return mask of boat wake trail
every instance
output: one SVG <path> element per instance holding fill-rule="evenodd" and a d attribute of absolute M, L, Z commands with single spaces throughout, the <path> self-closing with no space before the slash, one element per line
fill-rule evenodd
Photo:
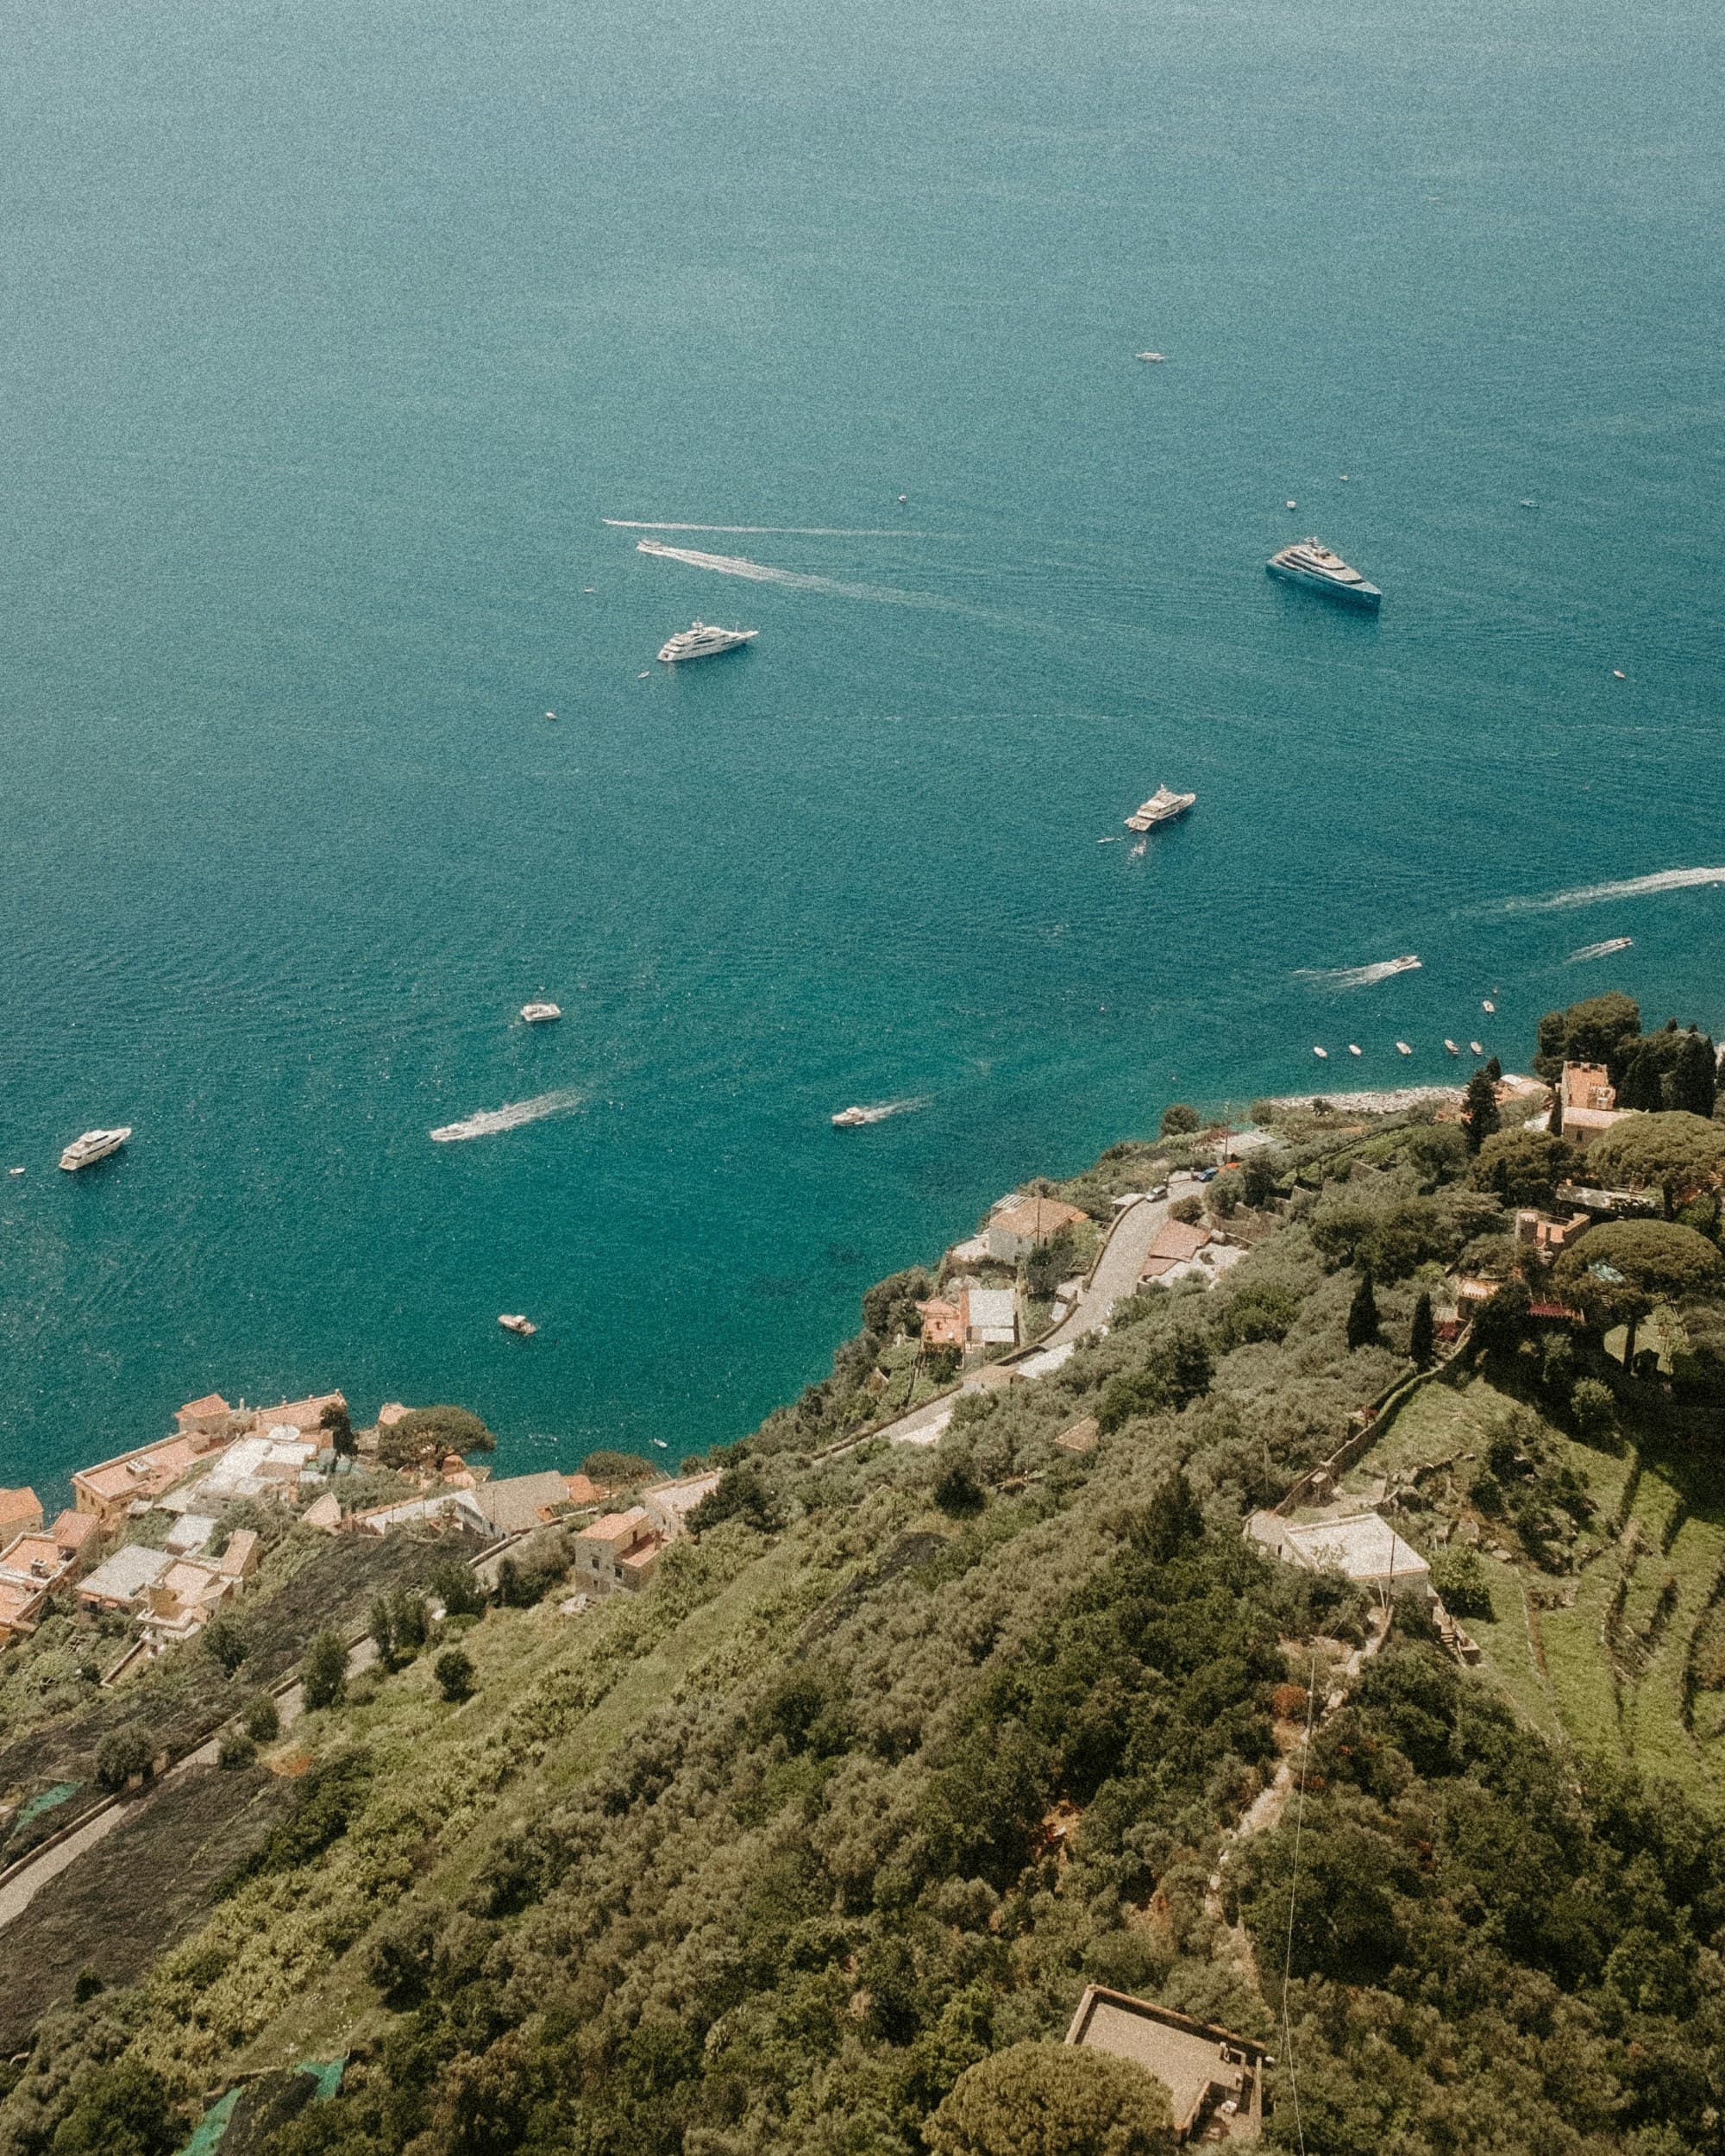
<path fill-rule="evenodd" d="M 1565 962 L 1571 964 L 1600 958 L 1632 946 L 1633 939 L 1627 937 L 1608 939 L 1584 946 L 1571 954 Z"/>
<path fill-rule="evenodd" d="M 1676 868 L 1634 879 L 1584 887 L 1542 899 L 1512 899 L 1506 903 L 1509 911 L 1546 910 L 1577 906 L 1681 889 L 1725 884 L 1725 867 Z"/>
<path fill-rule="evenodd" d="M 671 546 L 655 540 L 638 541 L 637 550 L 707 571 L 788 588 L 858 599 L 952 612 L 969 612 L 974 611 L 940 597 L 895 589 L 849 583 L 820 575 L 794 571 L 755 562 L 744 557 L 732 557 Z"/>
<path fill-rule="evenodd" d="M 1298 968 L 1294 977 L 1335 987 L 1353 987 L 1369 986 L 1401 973 L 1419 968 L 1421 962 L 1415 958 L 1402 957 L 1356 967 L 1327 969 Z"/>
<path fill-rule="evenodd" d="M 508 1131 L 578 1106 L 583 1096 L 575 1090 L 555 1091 L 475 1115 L 430 1131 L 431 1141 L 440 1143 L 461 1142 Z"/>
<path fill-rule="evenodd" d="M 615 519 L 606 517 L 600 521 L 610 529 L 719 534 L 736 536 L 766 536 L 894 537 L 925 536 L 900 527 L 888 529 L 765 527 Z"/>
<path fill-rule="evenodd" d="M 891 1117 L 923 1109 L 931 1105 L 929 1097 L 915 1097 L 869 1106 L 859 1110 L 861 1119 L 867 1124 L 879 1123 Z"/>

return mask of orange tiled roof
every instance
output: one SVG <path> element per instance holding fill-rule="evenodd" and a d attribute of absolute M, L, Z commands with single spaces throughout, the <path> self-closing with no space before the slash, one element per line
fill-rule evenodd
<path fill-rule="evenodd" d="M 51 1532 L 58 1545 L 65 1550 L 77 1551 L 91 1537 L 100 1532 L 100 1523 L 94 1514 L 68 1510 L 62 1512 L 53 1523 Z"/>
<path fill-rule="evenodd" d="M 0 1526 L 26 1519 L 41 1519 L 42 1513 L 41 1505 L 34 1490 L 27 1486 L 15 1489 L 0 1489 Z"/>
<path fill-rule="evenodd" d="M 229 1404 L 222 1395 L 214 1393 L 185 1404 L 176 1412 L 179 1419 L 211 1416 L 232 1412 Z"/>
<path fill-rule="evenodd" d="M 579 1540 L 607 1542 L 616 1545 L 627 1545 L 648 1531 L 649 1517 L 643 1507 L 636 1507 L 624 1513 L 606 1515 L 581 1530 Z"/>

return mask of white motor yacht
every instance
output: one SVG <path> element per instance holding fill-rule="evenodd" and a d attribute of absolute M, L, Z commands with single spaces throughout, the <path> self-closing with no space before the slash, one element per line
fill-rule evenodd
<path fill-rule="evenodd" d="M 689 629 L 670 637 L 656 655 L 661 661 L 673 663 L 731 651 L 754 639 L 760 632 L 755 630 L 728 630 L 706 624 L 697 619 Z"/>
<path fill-rule="evenodd" d="M 60 1156 L 60 1165 L 63 1170 L 75 1171 L 117 1152 L 132 1136 L 132 1125 L 110 1129 L 97 1129 L 88 1131 L 67 1145 Z"/>
<path fill-rule="evenodd" d="M 1195 805 L 1196 793 L 1177 793 L 1164 784 L 1125 820 L 1126 828 L 1135 832 L 1146 832 L 1176 819 L 1189 812 Z"/>
<path fill-rule="evenodd" d="M 559 1006 L 549 1001 L 534 1001 L 522 1006 L 519 1015 L 524 1021 L 530 1025 L 545 1024 L 561 1019 L 562 1013 Z"/>
<path fill-rule="evenodd" d="M 530 1337 L 536 1332 L 537 1326 L 523 1313 L 507 1313 L 499 1315 L 498 1322 L 501 1327 L 523 1337 Z"/>
<path fill-rule="evenodd" d="M 1333 598 L 1375 610 L 1381 605 L 1382 592 L 1317 538 L 1310 537 L 1279 550 L 1266 565 L 1269 574 L 1322 592 Z M 1296 506 L 1291 500 L 1288 505 L 1290 510 Z"/>

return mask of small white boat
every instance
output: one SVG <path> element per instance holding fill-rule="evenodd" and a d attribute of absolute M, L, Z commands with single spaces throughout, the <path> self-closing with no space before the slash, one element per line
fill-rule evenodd
<path fill-rule="evenodd" d="M 1358 1044 L 1348 1044 L 1348 1051 L 1351 1055 L 1358 1057 L 1363 1056 L 1363 1050 Z"/>
<path fill-rule="evenodd" d="M 1161 363 L 1164 358 L 1164 354 L 1157 351 L 1144 351 L 1134 355 L 1141 361 L 1153 363 Z"/>
<path fill-rule="evenodd" d="M 1297 502 L 1290 498 L 1286 503 L 1285 506 L 1290 511 L 1297 509 Z"/>
<path fill-rule="evenodd" d="M 562 1013 L 559 1006 L 549 1001 L 534 1001 L 521 1006 L 519 1016 L 528 1025 L 545 1024 L 561 1019 Z"/>
<path fill-rule="evenodd" d="M 132 1136 L 132 1126 L 123 1126 L 113 1129 L 88 1131 L 67 1145 L 60 1156 L 60 1165 L 63 1170 L 75 1171 L 117 1152 Z"/>
<path fill-rule="evenodd" d="M 1459 1054 L 1458 1047 L 1454 1040 L 1446 1037 L 1443 1044 L 1447 1052 L 1453 1056 Z"/>
<path fill-rule="evenodd" d="M 1495 1003 L 1490 1000 L 1484 1000 L 1481 1004 L 1482 1010 L 1490 1014 L 1495 1014 L 1496 1007 Z"/>
<path fill-rule="evenodd" d="M 1317 1058 L 1323 1060 L 1328 1060 L 1327 1050 L 1320 1046 L 1314 1046 L 1313 1052 Z"/>
<path fill-rule="evenodd" d="M 523 1313 L 505 1313 L 499 1316 L 498 1323 L 503 1328 L 522 1337 L 530 1337 L 536 1332 L 537 1326 Z"/>
<path fill-rule="evenodd" d="M 1613 678 L 1619 680 L 1627 680 L 1627 674 L 1622 670 L 1613 669 Z"/>
<path fill-rule="evenodd" d="M 555 721 L 557 714 L 553 711 L 548 710 L 543 716 L 549 721 Z"/>
<path fill-rule="evenodd" d="M 16 1176 L 22 1175 L 26 1171 L 25 1168 L 22 1166 L 9 1168 L 8 1171 L 9 1175 Z"/>
<path fill-rule="evenodd" d="M 1404 1056 L 1411 1056 L 1414 1051 L 1410 1044 L 1402 1040 L 1398 1039 L 1396 1043 L 1396 1050 Z"/>
<path fill-rule="evenodd" d="M 668 1449 L 668 1441 L 656 1437 L 651 1438 L 650 1442 L 659 1449 Z"/>
<path fill-rule="evenodd" d="M 844 1110 L 832 1114 L 830 1119 L 833 1126 L 838 1128 L 864 1127 L 873 1119 L 866 1109 L 859 1106 L 853 1106 Z"/>
<path fill-rule="evenodd" d="M 1469 1046 L 1471 1052 L 1476 1056 L 1482 1056 L 1484 1052 L 1483 1044 L 1477 1040 L 1470 1040 Z"/>

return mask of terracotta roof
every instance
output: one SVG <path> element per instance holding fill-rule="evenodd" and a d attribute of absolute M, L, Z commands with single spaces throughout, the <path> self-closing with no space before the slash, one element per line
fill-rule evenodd
<path fill-rule="evenodd" d="M 627 1546 L 649 1531 L 649 1517 L 643 1507 L 636 1507 L 624 1513 L 607 1514 L 580 1531 L 578 1539 L 581 1541 L 608 1543 L 615 1548 Z"/>
<path fill-rule="evenodd" d="M 347 1406 L 344 1395 L 338 1389 L 327 1395 L 313 1396 L 270 1407 L 260 1407 L 256 1411 L 258 1426 L 263 1430 L 288 1425 L 302 1432 L 318 1427 L 323 1410 L 331 1406 Z"/>
<path fill-rule="evenodd" d="M 231 1413 L 230 1406 L 221 1395 L 213 1393 L 199 1399 L 185 1403 L 177 1410 L 177 1418 L 182 1420 L 195 1417 L 201 1418 Z"/>
<path fill-rule="evenodd" d="M 54 1522 L 51 1531 L 59 1546 L 72 1552 L 80 1550 L 87 1540 L 100 1532 L 100 1523 L 94 1514 L 68 1510 L 62 1512 Z"/>
<path fill-rule="evenodd" d="M 1212 1230 L 1201 1225 L 1170 1219 L 1163 1224 L 1147 1252 L 1147 1260 L 1162 1260 L 1175 1263 L 1189 1260 L 1211 1240 Z"/>
<path fill-rule="evenodd" d="M 72 1478 L 75 1486 L 81 1483 L 101 1496 L 112 1497 L 124 1494 L 154 1495 L 204 1456 L 188 1438 L 177 1436 L 77 1472 Z"/>
<path fill-rule="evenodd" d="M 577 1472 L 562 1477 L 569 1502 L 580 1506 L 591 1505 L 599 1503 L 608 1493 L 595 1483 L 584 1473 Z"/>
<path fill-rule="evenodd" d="M 8 1525 L 22 1520 L 41 1521 L 43 1508 L 34 1490 L 27 1487 L 0 1489 L 0 1526 Z"/>

